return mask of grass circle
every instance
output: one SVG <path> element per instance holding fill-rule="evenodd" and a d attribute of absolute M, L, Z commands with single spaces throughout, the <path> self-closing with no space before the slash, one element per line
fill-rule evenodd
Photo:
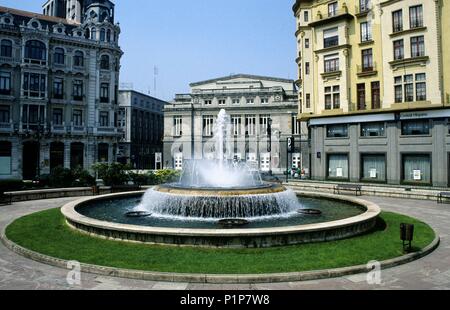
<path fill-rule="evenodd" d="M 383 212 L 380 216 L 376 228 L 367 234 L 343 240 L 319 243 L 304 244 L 292 246 L 258 249 L 222 249 L 166 246 L 139 244 L 107 240 L 89 236 L 73 230 L 68 227 L 59 209 L 53 209 L 29 215 L 16 220 L 5 229 L 7 238 L 20 246 L 45 255 L 66 260 L 74 260 L 87 264 L 136 270 L 160 272 L 212 274 L 256 274 L 298 272 L 329 269 L 366 264 L 372 260 L 382 261 L 402 256 L 403 251 L 399 228 L 401 223 L 415 224 L 415 237 L 413 251 L 420 251 L 433 242 L 435 234 L 432 228 L 419 220 L 395 213 Z"/>

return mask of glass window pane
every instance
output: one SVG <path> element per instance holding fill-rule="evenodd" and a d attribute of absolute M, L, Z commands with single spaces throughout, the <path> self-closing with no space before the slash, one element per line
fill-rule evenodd
<path fill-rule="evenodd" d="M 344 154 L 334 154 L 328 156 L 328 177 L 333 178 L 337 178 L 348 179 L 349 176 L 348 155 Z"/>
<path fill-rule="evenodd" d="M 362 155 L 362 179 L 368 181 L 386 181 L 386 164 L 385 155 Z"/>
<path fill-rule="evenodd" d="M 404 155 L 403 157 L 404 177 L 404 181 L 410 183 L 427 183 L 427 184 L 431 183 L 431 161 L 429 155 Z"/>

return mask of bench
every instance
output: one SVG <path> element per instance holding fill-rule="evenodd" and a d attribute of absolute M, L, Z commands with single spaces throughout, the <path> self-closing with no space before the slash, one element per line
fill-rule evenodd
<path fill-rule="evenodd" d="M 2 192 L 0 192 L 0 205 L 11 205 L 12 203 L 12 195 L 10 194 L 6 194 Z"/>
<path fill-rule="evenodd" d="M 437 203 L 444 203 L 445 199 L 450 199 L 450 192 L 440 192 L 437 197 Z"/>
<path fill-rule="evenodd" d="M 339 184 L 334 187 L 334 194 L 340 194 L 340 191 L 354 191 L 357 197 L 358 196 L 362 196 L 362 188 L 360 185 L 346 184 Z"/>

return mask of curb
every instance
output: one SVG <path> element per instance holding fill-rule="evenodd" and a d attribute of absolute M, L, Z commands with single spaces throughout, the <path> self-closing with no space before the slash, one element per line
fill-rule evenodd
<path fill-rule="evenodd" d="M 362 265 L 333 269 L 314 271 L 252 275 L 252 274 L 243 275 L 197 274 L 188 274 L 156 272 L 123 269 L 86 264 L 82 263 L 80 266 L 82 272 L 100 275 L 141 280 L 150 281 L 196 283 L 227 284 L 243 284 L 266 283 L 289 282 L 297 282 L 341 277 L 345 276 L 370 272 L 372 270 L 368 266 Z M 22 247 L 13 242 L 6 237 L 5 228 L 1 233 L 0 238 L 3 244 L 10 250 L 17 254 L 29 259 L 52 266 L 68 270 L 72 270 L 68 266 L 69 261 L 44 255 Z M 440 238 L 436 233 L 436 237 L 431 244 L 420 251 L 380 262 L 382 269 L 387 269 L 408 263 L 419 259 L 433 252 L 440 245 Z"/>

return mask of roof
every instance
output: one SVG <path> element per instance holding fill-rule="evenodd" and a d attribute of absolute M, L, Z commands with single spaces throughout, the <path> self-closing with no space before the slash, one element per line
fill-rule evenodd
<path fill-rule="evenodd" d="M 30 18 L 37 18 L 37 19 L 49 22 L 66 24 L 67 25 L 77 26 L 81 24 L 74 21 L 62 18 L 50 16 L 45 15 L 33 12 L 26 11 L 0 6 L 0 14 L 3 14 L 8 13 L 14 15 Z"/>
<path fill-rule="evenodd" d="M 213 83 L 221 81 L 225 81 L 234 79 L 239 78 L 245 78 L 257 80 L 265 80 L 279 82 L 290 83 L 294 83 L 294 81 L 295 80 L 272 77 L 254 75 L 244 74 L 235 74 L 237 75 L 232 75 L 213 79 L 192 83 L 190 85 L 190 87 L 193 87 L 201 85 Z"/>
<path fill-rule="evenodd" d="M 131 89 L 119 89 L 119 93 L 133 93 L 138 95 L 141 96 L 152 99 L 162 102 L 166 104 L 168 103 L 167 101 L 154 97 L 150 95 L 148 95 L 139 91 Z"/>

